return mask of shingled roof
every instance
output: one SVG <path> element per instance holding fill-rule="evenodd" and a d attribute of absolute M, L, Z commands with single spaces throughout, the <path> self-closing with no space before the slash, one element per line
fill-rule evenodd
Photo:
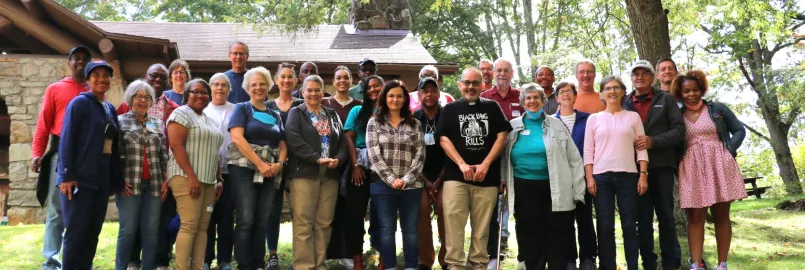
<path fill-rule="evenodd" d="M 249 25 L 226 23 L 175 23 L 153 22 L 118 22 L 92 21 L 100 28 L 108 32 L 147 37 L 166 39 L 177 43 L 182 59 L 190 61 L 228 61 L 227 55 L 228 47 L 233 41 L 242 41 L 248 44 L 250 48 L 249 61 L 268 62 L 288 62 L 307 61 L 341 63 L 355 63 L 365 57 L 372 58 L 379 63 L 398 64 L 436 64 L 437 62 L 421 44 L 418 38 L 408 31 L 392 30 L 377 30 L 354 34 L 347 33 L 347 26 L 339 25 L 319 25 L 309 34 L 299 34 L 295 40 L 289 35 L 270 28 L 258 33 Z"/>

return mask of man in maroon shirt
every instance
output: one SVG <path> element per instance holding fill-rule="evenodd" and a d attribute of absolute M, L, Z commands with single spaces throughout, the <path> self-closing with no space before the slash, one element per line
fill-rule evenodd
<path fill-rule="evenodd" d="M 492 88 L 481 93 L 481 97 L 494 100 L 499 104 L 508 120 L 518 117 L 524 112 L 520 105 L 519 94 L 520 96 L 519 90 L 511 86 L 511 81 L 513 77 L 513 66 L 510 61 L 500 58 L 494 62 L 494 70 L 495 84 Z"/>

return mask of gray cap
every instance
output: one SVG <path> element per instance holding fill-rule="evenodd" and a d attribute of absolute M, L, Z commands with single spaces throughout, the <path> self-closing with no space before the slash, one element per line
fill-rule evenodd
<path fill-rule="evenodd" d="M 652 74 L 655 74 L 655 72 L 654 68 L 651 63 L 650 63 L 646 60 L 639 60 L 635 62 L 630 69 L 630 73 L 634 73 L 634 71 L 638 68 L 642 68 L 648 71 Z"/>

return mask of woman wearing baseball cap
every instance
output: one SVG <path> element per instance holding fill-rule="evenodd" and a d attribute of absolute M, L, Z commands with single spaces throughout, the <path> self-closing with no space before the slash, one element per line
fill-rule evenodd
<path fill-rule="evenodd" d="M 87 64 L 84 71 L 90 91 L 82 93 L 72 100 L 66 109 L 59 147 L 58 181 L 60 190 L 64 224 L 66 229 L 64 236 L 63 269 L 91 269 L 96 250 L 98 239 L 105 217 L 110 194 L 120 192 L 123 187 L 122 166 L 118 146 L 118 135 L 119 125 L 114 106 L 104 99 L 110 87 L 113 68 L 103 61 L 95 61 Z"/>

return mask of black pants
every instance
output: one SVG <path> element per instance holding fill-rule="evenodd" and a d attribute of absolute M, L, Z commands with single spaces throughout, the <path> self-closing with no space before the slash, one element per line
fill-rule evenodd
<path fill-rule="evenodd" d="M 575 264 L 576 259 L 580 258 L 582 262 L 588 259 L 595 262 L 598 254 L 597 238 L 592 215 L 593 207 L 593 197 L 587 192 L 585 192 L 585 203 L 576 203 L 576 208 L 573 212 L 575 218 L 575 222 L 578 227 L 578 235 L 576 233 L 575 229 L 572 225 L 572 220 L 570 229 L 569 240 L 570 245 L 568 251 L 568 257 L 567 261 Z M 576 247 L 576 239 L 578 237 L 578 253 Z"/>
<path fill-rule="evenodd" d="M 515 178 L 514 189 L 516 193 L 514 205 L 515 228 L 517 233 L 517 240 L 519 248 L 518 261 L 524 261 L 528 270 L 537 269 L 545 269 L 546 263 L 549 269 L 562 269 L 566 268 L 568 244 L 567 237 L 572 223 L 573 211 L 553 212 L 550 190 L 550 182 L 546 180 L 524 180 Z"/>
<path fill-rule="evenodd" d="M 654 230 L 653 223 L 655 211 L 659 225 L 659 238 L 663 269 L 675 269 L 679 268 L 681 261 L 681 252 L 676 230 L 674 212 L 674 200 L 673 196 L 675 177 L 676 172 L 673 168 L 667 167 L 649 169 L 648 184 L 648 190 L 644 195 L 639 197 L 638 232 L 640 255 L 642 260 L 642 264 L 645 269 L 656 269 L 658 255 L 654 251 Z"/>
<path fill-rule="evenodd" d="M 369 186 L 369 176 L 372 172 L 368 170 L 364 170 L 367 176 L 362 185 L 357 187 L 351 180 L 351 176 L 345 184 L 346 193 L 345 204 L 346 216 L 344 222 L 345 226 L 344 229 L 345 235 L 344 239 L 346 244 L 347 252 L 350 256 L 361 255 L 363 252 L 363 247 L 364 237 L 366 233 L 365 226 L 365 217 L 370 197 Z"/>
<path fill-rule="evenodd" d="M 215 258 L 219 266 L 223 263 L 230 263 L 232 259 L 234 223 L 234 209 L 230 179 L 228 174 L 221 174 L 224 180 L 222 193 L 220 198 L 215 204 L 213 212 L 211 216 L 208 228 L 206 252 L 205 257 L 205 263 L 210 264 Z M 216 258 L 215 245 L 217 241 L 217 249 L 218 253 Z M 216 238 L 216 232 L 218 237 Z"/>
<path fill-rule="evenodd" d="M 499 194 L 492 206 L 493 208 L 493 213 L 491 217 L 488 236 L 487 251 L 489 255 L 490 260 L 497 258 L 502 261 L 504 258 L 504 256 L 498 253 L 499 248 L 498 245 L 499 232 L 501 223 L 498 219 L 500 216 L 500 212 L 498 207 L 498 203 L 500 200 Z"/>

